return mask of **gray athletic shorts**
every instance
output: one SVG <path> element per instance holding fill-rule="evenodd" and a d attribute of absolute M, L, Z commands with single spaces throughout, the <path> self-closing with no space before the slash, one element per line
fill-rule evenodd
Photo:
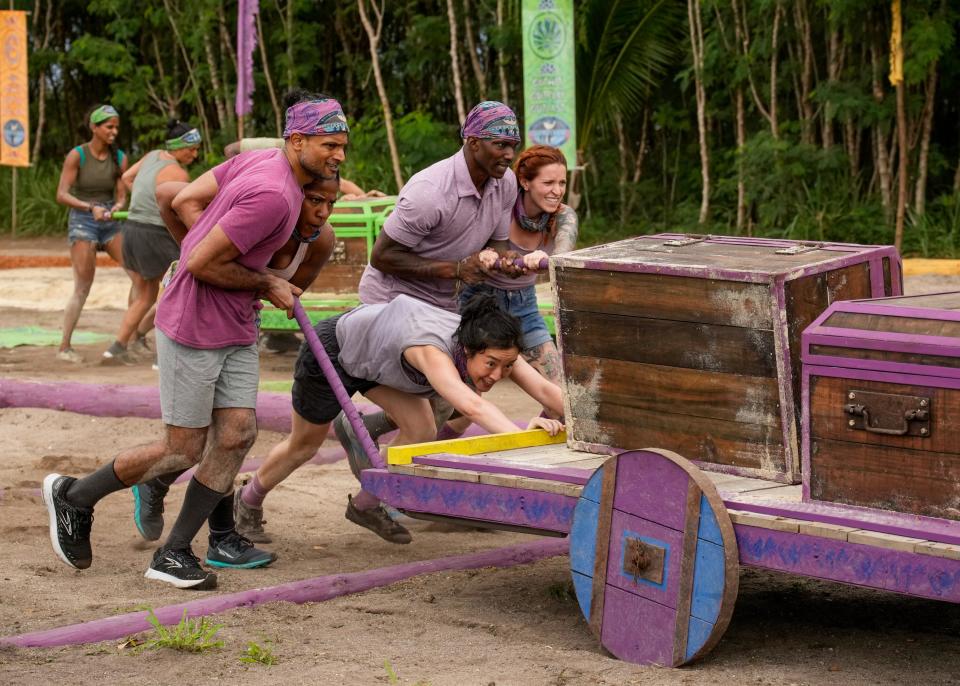
<path fill-rule="evenodd" d="M 163 422 L 168 425 L 187 428 L 203 428 L 211 424 L 213 410 L 220 408 L 255 408 L 259 378 L 259 358 L 256 344 L 231 346 L 217 349 L 199 349 L 183 345 L 171 339 L 157 328 L 156 333 L 157 362 L 160 372 L 160 399 Z"/>

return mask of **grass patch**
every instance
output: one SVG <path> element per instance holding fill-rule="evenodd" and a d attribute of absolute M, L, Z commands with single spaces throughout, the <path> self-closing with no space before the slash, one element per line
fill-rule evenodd
<path fill-rule="evenodd" d="M 225 624 L 214 624 L 204 617 L 193 619 L 188 618 L 186 608 L 179 623 L 172 627 L 165 627 L 150 608 L 146 619 L 154 628 L 153 634 L 146 639 L 142 646 L 142 650 L 163 648 L 187 652 L 202 652 L 218 648 L 223 648 L 224 644 L 222 640 L 216 639 L 216 635 Z"/>
<path fill-rule="evenodd" d="M 262 646 L 254 641 L 249 641 L 245 650 L 240 656 L 239 661 L 244 664 L 255 664 L 267 666 L 271 666 L 277 664 L 278 660 L 270 647 L 271 641 L 265 640 Z"/>

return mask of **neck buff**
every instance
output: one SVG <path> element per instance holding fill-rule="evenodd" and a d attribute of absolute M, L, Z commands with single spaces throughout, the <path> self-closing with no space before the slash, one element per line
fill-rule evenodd
<path fill-rule="evenodd" d="M 463 345 L 457 341 L 454 345 L 453 356 L 453 361 L 462 381 L 471 388 L 475 387 L 467 371 L 467 358 Z"/>
<path fill-rule="evenodd" d="M 505 139 L 516 143 L 520 143 L 520 136 L 517 117 L 511 108 L 497 101 L 484 101 L 474 107 L 468 114 L 461 129 L 461 138 L 465 139 L 471 137 L 482 139 Z"/>
<path fill-rule="evenodd" d="M 299 231 L 299 227 L 295 227 L 292 234 L 292 237 L 301 243 L 309 244 L 315 242 L 319 237 L 323 230 L 322 226 L 308 237 L 304 237 Z"/>
<path fill-rule="evenodd" d="M 518 194 L 516 202 L 513 209 L 513 216 L 517 221 L 520 227 L 527 231 L 535 233 L 544 233 L 548 231 L 552 214 L 545 212 L 541 212 L 539 216 L 535 218 L 531 218 L 526 215 L 523 203 L 524 193 L 522 188 Z"/>
<path fill-rule="evenodd" d="M 202 142 L 202 136 L 198 130 L 195 128 L 186 132 L 177 138 L 169 139 L 165 142 L 165 150 L 172 151 L 197 146 Z"/>
<path fill-rule="evenodd" d="M 98 125 L 114 117 L 119 117 L 118 113 L 111 105 L 103 105 L 95 109 L 90 115 L 89 120 L 93 125 Z"/>
<path fill-rule="evenodd" d="M 331 135 L 339 133 L 349 133 L 349 128 L 344 113 L 338 101 L 331 98 L 322 100 L 297 103 L 286 110 L 286 124 L 282 138 L 287 139 L 294 133 L 300 133 L 307 136 L 322 135 Z"/>

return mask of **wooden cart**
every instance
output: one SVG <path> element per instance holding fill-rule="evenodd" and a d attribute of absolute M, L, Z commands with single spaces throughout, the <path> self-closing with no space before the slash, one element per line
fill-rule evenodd
<path fill-rule="evenodd" d="M 661 235 L 578 251 L 550 261 L 558 292 L 559 338 L 565 365 L 568 435 L 550 439 L 543 431 L 517 433 L 391 448 L 385 468 L 363 471 L 363 488 L 413 517 L 482 523 L 487 526 L 570 538 L 571 577 L 583 615 L 605 649 L 631 663 L 680 666 L 708 653 L 725 633 L 737 597 L 739 566 L 744 565 L 950 602 L 960 602 L 960 447 L 937 412 L 955 402 L 945 389 L 960 388 L 960 297 L 898 308 L 896 297 L 884 314 L 902 315 L 901 327 L 881 324 L 882 315 L 869 300 L 864 320 L 830 318 L 851 305 L 842 298 L 898 296 L 900 292 L 900 258 L 889 248 Z M 816 355 L 851 360 L 857 337 L 833 330 L 842 322 L 874 342 L 861 357 L 869 368 L 885 346 L 900 356 L 883 379 L 840 371 L 852 383 L 908 383 L 911 396 L 934 398 L 926 407 L 938 452 L 930 453 L 946 467 L 924 469 L 922 427 L 907 417 L 907 431 L 897 434 L 862 430 L 886 460 L 897 463 L 896 450 L 909 450 L 913 462 L 886 487 L 916 496 L 905 506 L 893 494 L 885 499 L 874 468 L 865 491 L 856 474 L 831 463 L 814 450 L 828 451 L 816 388 L 830 386 L 810 378 L 843 365 L 822 359 L 801 371 L 801 360 Z M 896 401 L 865 415 L 862 408 L 835 407 L 845 427 L 893 421 L 900 433 L 905 410 Z M 910 338 L 926 323 L 934 328 L 932 347 L 912 351 Z M 936 490 L 938 511 L 918 505 L 938 477 L 949 482 Z M 923 368 L 920 376 L 906 379 L 903 364 Z M 940 389 L 926 397 L 916 389 L 919 384 Z M 624 450 L 615 446 L 656 445 L 656 448 Z M 910 483 L 918 473 L 927 491 Z M 857 487 L 836 489 L 838 478 Z"/>

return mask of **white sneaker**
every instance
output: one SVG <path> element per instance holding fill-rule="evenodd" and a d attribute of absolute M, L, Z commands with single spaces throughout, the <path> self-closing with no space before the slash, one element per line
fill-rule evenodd
<path fill-rule="evenodd" d="M 78 352 L 71 348 L 59 351 L 55 357 L 59 360 L 69 362 L 76 364 L 81 364 L 84 362 L 84 358 Z"/>

